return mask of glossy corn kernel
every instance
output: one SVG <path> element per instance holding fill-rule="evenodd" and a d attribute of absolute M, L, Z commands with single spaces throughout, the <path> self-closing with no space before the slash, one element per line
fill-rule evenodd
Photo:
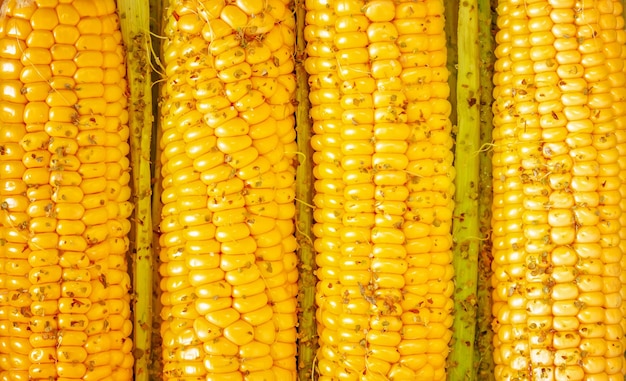
<path fill-rule="evenodd" d="M 315 248 L 317 252 L 317 318 L 320 348 L 317 355 L 320 380 L 445 380 L 445 364 L 450 336 L 452 300 L 451 238 L 450 234 L 454 172 L 452 161 L 445 43 L 442 1 L 412 2 L 372 1 L 309 1 L 307 7 L 305 34 L 308 57 L 305 63 L 309 76 L 314 155 L 315 197 Z"/>
<path fill-rule="evenodd" d="M 130 283 L 126 260 L 131 209 L 129 181 L 128 136 L 124 55 L 115 4 L 112 0 L 86 0 L 71 2 L 6 0 L 0 11 L 0 221 L 0 377 L 8 380 L 29 379 L 131 379 L 133 365 L 130 311 Z"/>
<path fill-rule="evenodd" d="M 625 35 L 621 3 L 617 1 L 567 2 L 545 1 L 529 5 L 516 1 L 499 1 L 498 6 L 498 26 L 495 73 L 493 182 L 494 188 L 493 223 L 494 312 L 496 380 L 557 380 L 622 379 L 626 366 L 622 353 L 624 348 L 624 281 L 622 197 L 624 123 L 623 64 Z"/>
<path fill-rule="evenodd" d="M 166 71 L 161 112 L 163 137 L 160 142 L 163 183 L 160 245 L 162 302 L 163 376 L 165 380 L 195 379 L 220 380 L 295 380 L 297 270 L 296 244 L 294 236 L 295 192 L 295 141 L 293 96 L 295 91 L 294 60 L 294 19 L 288 2 L 272 0 L 266 2 L 244 1 L 231 2 L 171 1 L 168 9 L 163 54 Z"/>

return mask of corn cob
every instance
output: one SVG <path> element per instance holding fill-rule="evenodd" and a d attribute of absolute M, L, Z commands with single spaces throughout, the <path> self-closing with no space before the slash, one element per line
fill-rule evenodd
<path fill-rule="evenodd" d="M 494 196 L 493 223 L 494 347 L 495 375 L 497 380 L 623 380 L 625 367 L 624 360 L 621 274 L 623 259 L 620 241 L 620 163 L 617 137 L 623 134 L 617 121 L 623 114 L 623 50 L 624 40 L 622 7 L 619 1 L 509 1 L 498 2 L 498 26 L 495 73 L 493 182 Z"/>
<path fill-rule="evenodd" d="M 409 2 L 379 1 L 310 1 L 306 2 L 308 24 L 305 29 L 308 58 L 305 66 L 309 74 L 310 100 L 312 105 L 315 189 L 315 247 L 318 254 L 317 318 L 320 348 L 317 355 L 319 380 L 443 380 L 450 336 L 452 279 L 450 226 L 454 192 L 450 129 L 445 39 L 442 1 Z"/>
<path fill-rule="evenodd" d="M 296 152 L 293 95 L 295 90 L 294 61 L 294 18 L 288 1 L 272 0 L 262 2 L 242 0 L 226 4 L 222 1 L 171 1 L 168 8 L 163 57 L 166 73 L 161 111 L 162 218 L 160 244 L 162 304 L 163 380 L 296 380 L 296 302 L 298 273 L 294 232 L 294 157 Z"/>
<path fill-rule="evenodd" d="M 0 380 L 96 379 L 129 380 L 133 366 L 129 296 L 130 283 L 126 260 L 132 206 L 129 202 L 128 122 L 124 57 L 118 18 L 113 0 L 78 0 L 73 2 L 4 0 L 0 8 L 0 329 Z"/>

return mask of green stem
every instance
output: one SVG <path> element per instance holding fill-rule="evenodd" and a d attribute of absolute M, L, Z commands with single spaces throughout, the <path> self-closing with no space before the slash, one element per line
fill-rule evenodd
<path fill-rule="evenodd" d="M 153 124 L 152 160 L 152 177 L 153 181 L 152 188 L 152 215 L 153 231 L 158 232 L 161 219 L 162 204 L 161 199 L 162 188 L 161 163 L 161 151 L 159 143 L 161 141 L 162 131 L 160 127 L 161 119 L 159 115 L 160 111 L 157 102 L 153 102 L 153 114 L 156 120 Z M 160 252 L 159 235 L 153 233 L 153 242 L 154 252 L 152 274 L 153 278 L 152 307 L 153 312 L 152 317 L 152 348 L 160 348 L 162 341 L 159 328 L 161 323 L 160 313 L 161 309 L 161 291 L 159 285 L 160 279 L 159 266 L 160 262 L 158 253 Z M 155 69 L 152 73 L 152 99 L 159 99 L 161 73 L 163 69 L 159 60 L 161 48 L 161 38 L 153 37 L 152 42 L 153 65 Z M 150 0 L 151 31 L 154 37 L 162 35 L 164 5 L 162 0 Z M 161 350 L 152 350 L 149 360 L 151 364 L 149 377 L 150 381 L 160 381 L 162 377 L 162 371 L 163 363 Z"/>
<path fill-rule="evenodd" d="M 457 96 L 457 74 L 458 54 L 457 50 L 458 46 L 458 34 L 457 30 L 458 20 L 458 12 L 459 0 L 449 0 L 445 2 L 445 7 L 444 11 L 445 21 L 446 46 L 447 50 L 447 68 L 449 73 L 448 80 L 450 91 L 450 98 L 453 103 Z M 450 118 L 450 121 L 454 127 L 457 123 L 457 111 L 455 107 L 452 107 Z"/>
<path fill-rule="evenodd" d="M 124 44 L 126 48 L 127 75 L 130 94 L 129 105 L 129 119 L 133 196 L 133 201 L 135 205 L 131 249 L 134 298 L 133 310 L 134 328 L 135 381 L 148 381 L 150 365 L 152 318 L 152 251 L 153 236 L 152 232 L 151 183 L 151 144 L 153 116 L 152 110 L 151 84 L 149 18 L 149 0 L 118 0 L 118 7 Z"/>
<path fill-rule="evenodd" d="M 474 360 L 477 380 L 491 381 L 495 380 L 493 356 L 493 332 L 491 328 L 491 312 L 492 306 L 490 278 L 492 274 L 491 265 L 492 260 L 490 234 L 491 229 L 492 183 L 491 145 L 492 141 L 493 117 L 491 106 L 493 102 L 493 67 L 495 59 L 494 52 L 495 43 L 492 31 L 495 26 L 493 25 L 491 0 L 478 0 L 479 39 L 480 49 L 480 82 L 481 86 L 480 107 L 480 117 L 481 121 L 480 136 L 481 149 L 479 154 L 480 168 L 479 177 L 479 206 L 478 210 L 480 235 L 478 265 L 478 283 L 477 300 L 478 304 L 477 321 L 476 349 Z"/>
<path fill-rule="evenodd" d="M 478 36 L 478 17 L 477 0 L 465 0 L 459 4 L 458 30 L 465 32 L 458 35 L 458 66 L 456 107 L 458 130 L 455 154 L 456 177 L 455 181 L 456 191 L 455 197 L 456 203 L 453 224 L 453 235 L 455 242 L 453 250 L 453 264 L 455 271 L 455 313 L 453 327 L 452 348 L 448 363 L 450 380 L 474 380 L 473 362 L 476 321 L 478 255 L 480 235 L 478 210 L 479 190 L 480 110 L 480 74 Z"/>
<path fill-rule="evenodd" d="M 312 159 L 313 155 L 310 143 L 311 133 L 311 126 L 309 117 L 310 103 L 308 97 L 309 90 L 307 74 L 304 67 L 304 61 L 306 56 L 305 47 L 304 31 L 306 11 L 304 0 L 295 0 L 296 22 L 296 71 L 297 81 L 296 100 L 298 104 L 296 111 L 296 120 L 297 138 L 300 162 L 296 174 L 297 183 L 296 188 L 297 209 L 296 216 L 297 237 L 299 244 L 298 254 L 300 261 L 299 296 L 299 339 L 298 358 L 299 380 L 311 380 L 317 346 L 317 339 L 315 317 L 315 292 L 316 278 L 314 274 L 315 262 L 315 253 L 313 248 L 312 233 L 313 218 L 311 210 L 313 191 Z"/>

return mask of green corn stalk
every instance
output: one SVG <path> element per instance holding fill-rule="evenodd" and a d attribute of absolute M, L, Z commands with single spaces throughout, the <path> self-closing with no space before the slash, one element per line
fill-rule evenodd
<path fill-rule="evenodd" d="M 118 0 L 118 7 L 124 44 L 126 49 L 127 75 L 130 95 L 129 104 L 129 118 L 132 178 L 134 210 L 131 252 L 134 296 L 133 306 L 135 373 L 134 381 L 147 381 L 149 376 L 152 333 L 152 295 L 153 241 L 151 195 L 151 144 L 153 116 L 151 88 L 150 45 L 150 9 L 148 0 Z"/>
<path fill-rule="evenodd" d="M 151 344 L 153 349 L 150 354 L 149 360 L 151 365 L 149 377 L 150 381 L 160 381 L 162 377 L 162 353 L 160 349 L 162 341 L 159 328 L 161 323 L 160 312 L 162 307 L 160 298 L 162 293 L 159 286 L 160 278 L 159 267 L 160 263 L 159 258 L 160 247 L 158 234 L 153 234 L 153 241 L 154 253 L 152 274 L 153 278 L 152 307 L 152 337 Z M 161 164 L 161 150 L 159 144 L 161 140 L 162 131 L 160 127 L 159 108 L 158 102 L 153 102 L 153 114 L 155 118 L 153 129 L 152 154 L 151 158 L 152 164 L 152 213 L 153 231 L 158 232 L 160 223 L 162 206 L 161 199 L 162 187 Z M 153 36 L 152 41 L 152 56 L 153 62 L 152 83 L 152 99 L 159 99 L 161 87 L 157 85 L 162 77 L 163 68 L 158 55 L 161 50 L 161 39 L 157 37 L 162 35 L 163 15 L 163 2 L 159 0 L 150 0 L 150 29 Z"/>
<path fill-rule="evenodd" d="M 480 235 L 478 265 L 477 320 L 474 363 L 476 372 L 476 380 L 495 381 L 493 357 L 493 332 L 491 328 L 491 289 L 490 284 L 492 260 L 490 234 L 491 227 L 492 183 L 491 147 L 493 126 L 492 121 L 493 116 L 491 108 L 493 101 L 493 84 L 492 80 L 495 57 L 493 53 L 495 47 L 495 43 L 492 31 L 493 27 L 491 0 L 478 0 L 478 6 L 480 61 L 480 82 L 481 86 L 480 103 L 480 140 L 481 148 L 479 154 L 480 167 L 479 174 L 479 204 L 478 211 Z"/>
<path fill-rule="evenodd" d="M 449 74 L 448 81 L 450 92 L 450 101 L 455 100 L 457 92 L 456 88 L 457 84 L 457 71 L 458 58 L 457 45 L 458 33 L 457 29 L 459 0 L 450 0 L 445 2 L 445 7 L 444 12 L 447 55 L 447 67 Z M 457 123 L 457 111 L 455 107 L 452 107 L 450 117 L 450 121 L 454 127 Z"/>
<path fill-rule="evenodd" d="M 311 380 L 317 346 L 315 315 L 315 292 L 316 278 L 314 274 L 315 262 L 315 253 L 313 248 L 312 233 L 313 218 L 311 210 L 313 191 L 312 156 L 312 148 L 310 144 L 311 130 L 309 115 L 310 103 L 308 97 L 309 90 L 307 74 L 304 67 L 305 49 L 304 29 L 306 10 L 304 0 L 296 0 L 295 6 L 296 18 L 296 73 L 297 81 L 296 100 L 298 104 L 296 111 L 296 123 L 299 158 L 299 164 L 296 174 L 296 197 L 297 201 L 296 218 L 297 237 L 299 245 L 298 254 L 300 261 L 299 296 L 299 316 L 298 372 L 300 380 Z"/>
<path fill-rule="evenodd" d="M 452 343 L 452 348 L 448 361 L 449 380 L 474 380 L 473 364 L 476 323 L 478 254 L 479 246 L 479 218 L 478 214 L 479 188 L 480 114 L 480 75 L 478 33 L 478 7 L 477 0 L 466 0 L 458 4 L 458 30 L 465 32 L 459 34 L 457 39 L 458 53 L 458 63 L 456 107 L 458 128 L 455 153 L 456 179 L 455 209 L 452 228 L 454 240 L 453 255 L 453 264 L 455 271 L 455 288 L 453 297 L 455 302 Z"/>

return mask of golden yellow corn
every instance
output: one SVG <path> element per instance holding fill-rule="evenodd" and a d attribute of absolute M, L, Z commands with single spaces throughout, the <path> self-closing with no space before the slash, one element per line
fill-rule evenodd
<path fill-rule="evenodd" d="M 161 156 L 163 183 L 160 245 L 162 302 L 163 380 L 296 380 L 296 302 L 298 273 L 294 222 L 295 174 L 294 158 L 296 153 L 293 96 L 295 89 L 294 63 L 295 23 L 289 1 L 275 0 L 262 1 L 244 0 L 228 3 L 221 1 L 172 1 L 168 4 L 163 51 L 166 75 L 163 86 Z"/>
<path fill-rule="evenodd" d="M 626 365 L 624 360 L 623 245 L 622 208 L 624 157 L 624 45 L 626 39 L 621 1 L 540 1 L 504 0 L 498 2 L 498 26 L 495 73 L 493 182 L 494 196 L 493 222 L 494 354 L 496 380 L 623 380 Z"/>
<path fill-rule="evenodd" d="M 130 311 L 130 283 L 126 260 L 131 211 L 129 182 L 128 139 L 124 54 L 114 0 L 38 1 L 5 0 L 0 7 L 0 380 L 130 380 L 133 366 Z"/>
<path fill-rule="evenodd" d="M 312 105 L 315 189 L 315 245 L 318 255 L 317 317 L 320 348 L 317 355 L 319 380 L 446 380 L 445 365 L 452 324 L 451 222 L 454 193 L 448 94 L 443 9 L 442 0 L 412 1 L 311 0 L 307 2 L 306 34 L 308 58 L 305 65 L 310 77 L 310 100 Z"/>

